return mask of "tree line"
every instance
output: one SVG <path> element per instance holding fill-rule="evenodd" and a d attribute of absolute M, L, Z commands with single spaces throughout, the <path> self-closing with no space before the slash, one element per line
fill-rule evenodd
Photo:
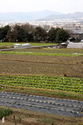
<path fill-rule="evenodd" d="M 39 42 L 43 41 L 46 42 L 59 43 L 67 41 L 67 40 L 70 36 L 69 33 L 62 28 L 57 28 L 51 27 L 51 28 L 47 26 L 41 27 L 42 26 L 38 26 L 36 27 L 29 24 L 25 24 L 23 25 L 16 25 L 11 27 L 8 25 L 4 27 L 1 27 L 0 30 L 0 40 L 8 42 Z"/>

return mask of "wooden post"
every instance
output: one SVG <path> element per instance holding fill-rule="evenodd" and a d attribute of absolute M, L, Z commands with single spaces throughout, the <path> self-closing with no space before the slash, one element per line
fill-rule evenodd
<path fill-rule="evenodd" d="M 14 118 L 15 125 L 17 125 L 16 121 L 15 116 L 13 116 Z"/>

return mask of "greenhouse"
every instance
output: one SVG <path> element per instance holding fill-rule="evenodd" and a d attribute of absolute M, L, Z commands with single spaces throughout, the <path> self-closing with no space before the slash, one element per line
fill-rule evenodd
<path fill-rule="evenodd" d="M 69 45 L 68 43 L 67 48 L 76 48 L 83 49 L 83 43 L 82 42 L 78 43 L 69 42 Z"/>
<path fill-rule="evenodd" d="M 14 48 L 30 48 L 32 46 L 28 43 L 24 44 L 14 44 Z"/>

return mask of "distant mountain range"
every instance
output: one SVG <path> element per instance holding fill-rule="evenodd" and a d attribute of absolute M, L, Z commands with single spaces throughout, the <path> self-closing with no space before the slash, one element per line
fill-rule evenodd
<path fill-rule="evenodd" d="M 36 20 L 47 17 L 48 16 L 53 14 L 56 15 L 60 15 L 63 13 L 55 12 L 56 11 L 43 10 L 44 11 L 30 12 L 10 12 L 4 13 L 0 13 L 0 21 L 23 21 L 32 20 Z"/>
<path fill-rule="evenodd" d="M 61 19 L 74 19 L 83 18 L 83 12 L 77 12 L 68 14 L 55 15 L 53 14 L 41 19 L 38 19 L 43 21 L 44 20 L 48 20 Z"/>
<path fill-rule="evenodd" d="M 65 14 L 53 11 L 45 10 L 44 11 L 30 12 L 14 12 L 0 13 L 0 21 L 22 21 L 35 20 L 42 21 L 46 20 L 46 21 L 50 20 L 59 19 L 74 19 L 83 18 L 83 12 L 79 12 L 67 14 Z"/>

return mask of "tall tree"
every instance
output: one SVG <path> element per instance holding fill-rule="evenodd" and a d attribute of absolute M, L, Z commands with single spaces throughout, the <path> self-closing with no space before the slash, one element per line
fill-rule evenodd
<path fill-rule="evenodd" d="M 55 41 L 56 39 L 57 31 L 61 28 L 57 28 L 51 27 L 51 28 L 48 33 L 48 40 L 52 42 L 57 42 Z"/>
<path fill-rule="evenodd" d="M 1 28 L 0 29 L 0 40 L 3 39 L 1 40 L 6 41 L 6 36 L 9 30 L 11 29 L 9 25 L 6 26 Z"/>
<path fill-rule="evenodd" d="M 46 32 L 43 28 L 39 26 L 40 27 L 36 27 L 34 32 L 35 36 L 35 40 L 38 41 L 44 41 L 46 36 Z"/>
<path fill-rule="evenodd" d="M 70 36 L 68 32 L 62 29 L 59 29 L 57 32 L 56 41 L 59 43 L 64 42 L 68 41 L 67 40 Z"/>
<path fill-rule="evenodd" d="M 34 40 L 34 27 L 32 25 L 28 24 L 25 24 L 20 27 L 25 31 L 25 40 L 27 40 L 29 42 L 33 42 Z"/>
<path fill-rule="evenodd" d="M 9 31 L 7 35 L 7 39 L 12 42 L 25 42 L 29 39 L 26 38 L 28 38 L 26 32 L 25 32 L 23 28 L 22 30 L 22 27 L 18 25 L 15 25 L 15 26 L 12 31 Z"/>

